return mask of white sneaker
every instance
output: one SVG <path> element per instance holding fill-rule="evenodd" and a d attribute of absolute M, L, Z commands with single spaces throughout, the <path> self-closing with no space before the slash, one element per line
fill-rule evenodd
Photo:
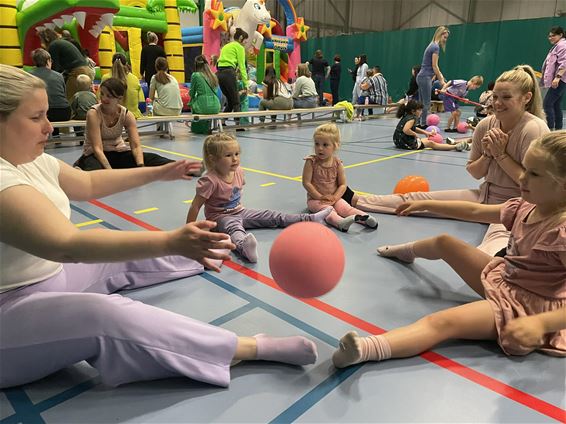
<path fill-rule="evenodd" d="M 459 141 L 455 146 L 455 150 L 461 152 L 470 150 L 470 145 L 465 141 Z"/>

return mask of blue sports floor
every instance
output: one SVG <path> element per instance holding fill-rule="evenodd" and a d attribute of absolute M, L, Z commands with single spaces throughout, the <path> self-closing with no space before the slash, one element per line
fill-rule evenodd
<path fill-rule="evenodd" d="M 420 260 L 409 266 L 376 256 L 377 245 L 404 242 L 447 232 L 475 245 L 481 240 L 486 226 L 449 220 L 376 215 L 380 225 L 375 232 L 355 224 L 347 234 L 336 232 L 346 248 L 346 269 L 340 284 L 332 292 L 311 301 L 298 300 L 273 288 L 268 262 L 269 248 L 281 229 L 253 230 L 259 244 L 260 259 L 257 264 L 244 263 L 236 256 L 218 273 L 208 273 L 123 294 L 130 297 L 248 335 L 267 333 L 280 336 L 300 334 L 310 337 L 318 344 L 319 362 L 304 368 L 264 362 L 241 363 L 232 368 L 232 381 L 228 390 L 181 378 L 131 384 L 110 389 L 99 384 L 96 371 L 83 362 L 33 384 L 0 392 L 0 423 L 62 423 L 289 422 L 428 422 L 537 423 L 566 421 L 566 360 L 535 353 L 525 357 L 506 357 L 495 343 L 453 341 L 415 358 L 367 364 L 337 371 L 329 360 L 342 334 L 353 328 L 361 334 L 375 333 L 413 322 L 427 313 L 479 299 L 445 263 Z M 426 151 L 410 152 L 394 149 L 391 136 L 397 120 L 386 118 L 340 125 L 343 142 L 339 155 L 345 164 L 349 186 L 365 193 L 391 193 L 397 181 L 405 175 L 423 175 L 433 190 L 477 187 L 478 183 L 464 171 L 467 153 Z M 312 151 L 313 124 L 252 130 L 238 134 L 247 181 L 242 202 L 248 207 L 277 209 L 288 212 L 300 212 L 306 209 L 306 194 L 300 182 L 304 157 Z M 94 202 L 74 202 L 72 221 L 84 229 L 100 227 L 124 230 L 174 229 L 183 223 L 196 185 L 196 181 L 157 183 Z M 176 141 L 142 137 L 143 149 L 173 158 L 200 158 L 203 136 L 191 135 L 183 125 L 175 124 Z M 70 164 L 80 155 L 81 147 L 64 147 L 47 151 Z"/>

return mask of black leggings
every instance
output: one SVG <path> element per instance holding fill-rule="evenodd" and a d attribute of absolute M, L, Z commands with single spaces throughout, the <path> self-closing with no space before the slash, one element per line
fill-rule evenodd
<path fill-rule="evenodd" d="M 234 68 L 229 67 L 227 68 L 219 68 L 217 72 L 217 76 L 219 81 L 219 85 L 222 92 L 227 100 L 227 104 L 223 112 L 241 112 L 240 98 L 237 87 L 237 82 L 236 73 Z"/>
<path fill-rule="evenodd" d="M 104 153 L 112 168 L 116 169 L 131 168 L 136 168 L 137 166 L 133 155 L 131 151 L 118 152 L 112 151 L 104 152 Z M 96 170 L 104 168 L 94 154 L 86 156 L 82 156 L 73 164 L 76 166 L 86 171 Z M 143 153 L 144 163 L 145 166 L 160 166 L 174 161 L 170 159 L 163 157 L 153 153 Z"/>

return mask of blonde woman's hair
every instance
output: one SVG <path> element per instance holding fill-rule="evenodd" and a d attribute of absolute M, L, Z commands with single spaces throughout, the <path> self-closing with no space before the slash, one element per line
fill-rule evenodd
<path fill-rule="evenodd" d="M 474 76 L 469 80 L 473 83 L 479 86 L 483 85 L 484 80 L 482 76 L 481 75 L 477 75 L 475 76 Z"/>
<path fill-rule="evenodd" d="M 205 167 L 208 171 L 213 170 L 215 161 L 221 157 L 225 150 L 227 145 L 233 142 L 239 143 L 235 137 L 227 133 L 216 133 L 206 137 L 203 144 L 203 159 Z"/>
<path fill-rule="evenodd" d="M 17 109 L 23 99 L 36 89 L 46 89 L 44 81 L 18 68 L 7 65 L 0 64 L 0 120 L 5 120 L 13 112 Z"/>
<path fill-rule="evenodd" d="M 446 43 L 444 40 L 441 40 L 441 36 L 446 32 L 450 33 L 449 27 L 445 26 L 439 26 L 435 31 L 434 36 L 433 34 L 432 42 L 437 43 L 438 43 L 440 47 L 441 47 L 443 52 L 445 51 L 445 47 Z"/>
<path fill-rule="evenodd" d="M 540 137 L 531 143 L 530 148 L 541 150 L 546 156 L 548 160 L 552 165 L 547 167 L 547 172 L 555 179 L 559 182 L 566 184 L 566 130 L 558 130 L 546 134 Z"/>
<path fill-rule="evenodd" d="M 542 106 L 542 99 L 540 89 L 536 77 L 535 72 L 531 66 L 527 65 L 518 65 L 511 70 L 504 72 L 497 78 L 496 82 L 509 82 L 515 84 L 523 94 L 530 92 L 532 93 L 531 99 L 526 105 L 525 109 L 532 114 L 544 120 L 545 116 Z"/>
<path fill-rule="evenodd" d="M 330 138 L 336 150 L 340 149 L 341 141 L 341 137 L 339 128 L 333 123 L 326 124 L 322 124 L 316 128 L 313 135 L 313 139 L 318 136 L 324 136 Z"/>
<path fill-rule="evenodd" d="M 298 77 L 302 76 L 311 77 L 311 73 L 306 63 L 302 63 L 298 65 L 297 69 L 297 73 Z"/>

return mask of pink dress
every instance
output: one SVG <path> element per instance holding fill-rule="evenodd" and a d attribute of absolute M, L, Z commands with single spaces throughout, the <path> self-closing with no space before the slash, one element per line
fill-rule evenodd
<path fill-rule="evenodd" d="M 566 252 L 566 220 L 555 216 L 535 223 L 526 223 L 527 219 L 536 207 L 520 198 L 514 198 L 505 203 L 501 213 L 502 223 L 511 233 L 506 256 L 502 258 L 494 258 L 482 272 L 482 282 L 484 286 L 486 298 L 494 309 L 499 344 L 506 354 L 515 355 L 526 355 L 535 349 L 515 344 L 510 340 L 502 336 L 502 331 L 507 323 L 516 318 L 554 310 L 566 307 L 566 268 L 560 259 L 559 252 Z M 544 335 L 543 344 L 538 350 L 554 356 L 566 356 L 566 329 Z"/>

